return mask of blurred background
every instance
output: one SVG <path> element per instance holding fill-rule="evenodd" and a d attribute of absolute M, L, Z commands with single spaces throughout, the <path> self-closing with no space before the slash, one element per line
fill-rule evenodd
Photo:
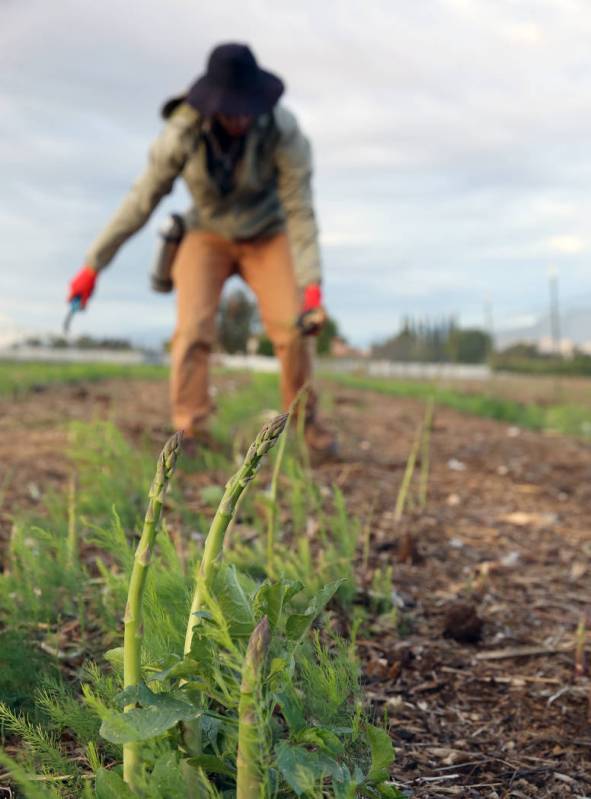
<path fill-rule="evenodd" d="M 202 72 L 209 49 L 222 40 L 250 42 L 262 64 L 286 78 L 286 102 L 298 115 L 314 146 L 316 199 L 322 237 L 327 303 L 348 354 L 363 355 L 375 344 L 375 356 L 415 360 L 458 359 L 458 328 L 477 332 L 466 345 L 472 362 L 489 356 L 493 340 L 499 351 L 522 341 L 530 355 L 591 353 L 591 272 L 588 267 L 591 166 L 591 105 L 589 98 L 591 6 L 579 0 L 427 0 L 417 4 L 396 0 L 340 0 L 336 2 L 217 2 L 206 7 L 188 0 L 81 3 L 74 0 L 3 0 L 0 6 L 0 171 L 0 345 L 60 334 L 67 282 L 82 264 L 85 252 L 144 165 L 149 145 L 160 129 L 159 105 Z M 150 293 L 147 276 L 155 251 L 158 224 L 167 211 L 186 208 L 187 196 L 180 180 L 175 192 L 161 204 L 145 229 L 128 243 L 105 274 L 89 310 L 75 320 L 74 335 L 116 338 L 159 349 L 170 336 L 174 319 L 173 299 Z"/>

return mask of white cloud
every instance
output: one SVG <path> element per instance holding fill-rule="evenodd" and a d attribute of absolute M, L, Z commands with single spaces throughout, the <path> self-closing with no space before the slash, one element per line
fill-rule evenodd
<path fill-rule="evenodd" d="M 544 34 L 539 25 L 531 21 L 510 24 L 506 31 L 507 37 L 518 44 L 529 45 L 538 45 L 544 41 Z"/>
<path fill-rule="evenodd" d="M 581 236 L 564 234 L 550 237 L 547 241 L 548 246 L 551 251 L 558 253 L 572 255 L 584 252 L 587 248 L 587 243 Z"/>

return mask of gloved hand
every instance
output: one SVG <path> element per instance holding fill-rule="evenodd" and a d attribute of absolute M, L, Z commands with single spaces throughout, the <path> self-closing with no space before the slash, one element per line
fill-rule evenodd
<path fill-rule="evenodd" d="M 304 335 L 317 335 L 326 322 L 327 316 L 326 312 L 322 304 L 322 293 L 320 284 L 310 284 L 305 287 L 302 311 L 298 319 L 297 324 Z"/>
<path fill-rule="evenodd" d="M 77 297 L 80 301 L 80 306 L 83 310 L 86 307 L 87 303 L 94 291 L 98 274 L 89 266 L 84 266 L 77 274 L 70 283 L 69 292 L 67 300 L 70 304 Z"/>

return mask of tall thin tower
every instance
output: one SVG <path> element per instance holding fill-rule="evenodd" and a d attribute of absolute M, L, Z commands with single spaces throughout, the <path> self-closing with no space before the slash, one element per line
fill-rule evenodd
<path fill-rule="evenodd" d="M 549 281 L 550 317 L 550 326 L 553 351 L 557 354 L 561 354 L 561 341 L 560 318 L 559 302 L 558 275 L 557 269 L 553 266 L 548 270 Z"/>

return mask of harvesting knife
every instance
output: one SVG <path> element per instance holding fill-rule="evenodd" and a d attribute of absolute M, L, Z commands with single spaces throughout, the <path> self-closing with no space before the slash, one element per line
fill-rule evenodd
<path fill-rule="evenodd" d="M 78 295 L 71 300 L 69 309 L 66 316 L 64 321 L 63 328 L 64 335 L 68 335 L 71 323 L 75 313 L 81 310 L 81 299 Z"/>

